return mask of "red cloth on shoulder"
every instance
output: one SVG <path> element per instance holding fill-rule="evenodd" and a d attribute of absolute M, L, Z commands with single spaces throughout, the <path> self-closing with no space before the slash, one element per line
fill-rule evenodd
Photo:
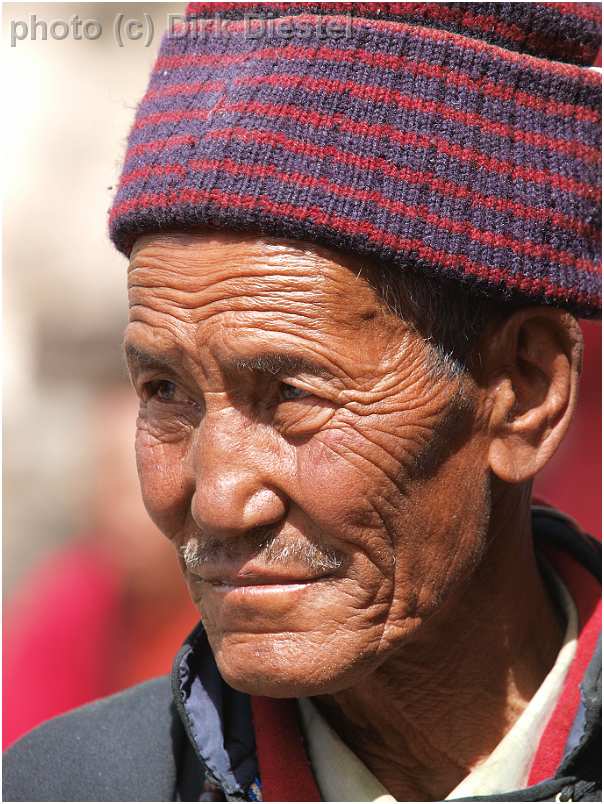
<path fill-rule="evenodd" d="M 569 554 L 553 550 L 544 550 L 548 560 L 565 585 L 577 607 L 579 631 L 577 650 L 565 681 L 564 688 L 539 744 L 529 775 L 528 784 L 530 786 L 550 778 L 554 775 L 564 756 L 564 749 L 580 705 L 580 684 L 595 650 L 601 626 L 601 586 L 593 575 Z"/>

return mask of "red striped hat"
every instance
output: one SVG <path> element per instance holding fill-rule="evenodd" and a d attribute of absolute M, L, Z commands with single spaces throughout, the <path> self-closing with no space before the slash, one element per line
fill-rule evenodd
<path fill-rule="evenodd" d="M 601 77 L 591 66 L 600 50 L 601 12 L 599 3 L 190 3 L 184 21 L 168 30 L 131 132 L 123 172 L 110 217 L 111 238 L 125 255 L 140 234 L 205 226 L 307 240 L 386 261 L 400 269 L 411 267 L 455 278 L 500 297 L 558 305 L 586 317 L 599 315 L 601 303 L 600 238 L 600 166 Z"/>

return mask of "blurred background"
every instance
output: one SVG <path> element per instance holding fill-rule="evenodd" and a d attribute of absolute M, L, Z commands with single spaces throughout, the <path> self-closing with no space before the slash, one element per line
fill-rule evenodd
<path fill-rule="evenodd" d="M 171 548 L 148 519 L 139 498 L 133 450 L 134 421 L 137 407 L 123 367 L 119 344 L 126 318 L 125 261 L 107 241 L 106 220 L 136 104 L 142 95 L 169 13 L 182 14 L 183 4 L 11 4 L 3 5 L 4 147 L 4 352 L 3 665 L 4 671 L 3 742 L 5 747 L 42 720 L 85 702 L 170 670 L 172 658 L 196 619 Z M 586 354 L 579 413 L 567 440 L 538 481 L 535 492 L 573 516 L 589 533 L 600 534 L 600 499 L 601 345 L 599 324 L 585 325 Z M 148 48 L 142 38 L 118 46 L 111 29 L 118 14 L 142 23 L 145 12 L 153 19 L 154 37 Z M 103 32 L 96 39 L 52 38 L 49 27 L 54 20 L 69 21 L 74 16 L 100 23 Z M 28 34 L 11 46 L 11 35 L 25 33 L 15 22 L 25 22 Z M 32 41 L 33 14 L 37 18 L 36 41 Z"/>
<path fill-rule="evenodd" d="M 173 548 L 153 527 L 140 501 L 133 451 L 133 431 L 137 406 L 123 367 L 120 344 L 127 313 L 125 286 L 126 262 L 111 246 L 106 235 L 106 219 L 135 107 L 143 93 L 169 13 L 183 13 L 183 4 L 4 4 L 3 9 L 5 119 L 4 276 L 4 342 L 3 743 L 5 747 L 42 720 L 77 705 L 170 670 L 173 657 L 197 618 L 177 566 Z M 142 23 L 144 13 L 151 14 L 156 35 L 148 48 L 142 40 L 115 42 L 112 26 L 117 14 Z M 52 21 L 69 21 L 74 16 L 100 23 L 102 33 L 95 39 L 51 38 Z M 25 33 L 24 22 L 29 32 L 11 48 L 11 38 Z M 98 27 L 86 28 L 94 36 Z"/>

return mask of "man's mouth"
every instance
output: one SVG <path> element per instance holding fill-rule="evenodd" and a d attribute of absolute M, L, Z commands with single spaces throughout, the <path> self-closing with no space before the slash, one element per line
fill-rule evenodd
<path fill-rule="evenodd" d="M 326 579 L 332 575 L 324 572 L 320 574 L 312 574 L 307 572 L 273 568 L 252 566 L 248 563 L 242 567 L 233 568 L 223 567 L 211 567 L 205 566 L 196 571 L 190 571 L 194 578 L 220 591 L 250 588 L 264 588 L 267 592 L 270 588 L 294 591 L 294 587 L 301 587 Z"/>

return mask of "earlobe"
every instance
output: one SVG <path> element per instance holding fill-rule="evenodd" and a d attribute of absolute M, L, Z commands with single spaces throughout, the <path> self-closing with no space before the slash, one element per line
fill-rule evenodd
<path fill-rule="evenodd" d="M 582 335 L 576 320 L 566 312 L 550 308 L 534 307 L 518 311 L 508 318 L 491 336 L 485 347 L 490 381 L 488 390 L 490 407 L 489 424 L 490 440 L 488 460 L 495 475 L 505 482 L 518 483 L 532 479 L 551 457 L 563 439 L 575 409 L 579 376 L 582 358 Z"/>

